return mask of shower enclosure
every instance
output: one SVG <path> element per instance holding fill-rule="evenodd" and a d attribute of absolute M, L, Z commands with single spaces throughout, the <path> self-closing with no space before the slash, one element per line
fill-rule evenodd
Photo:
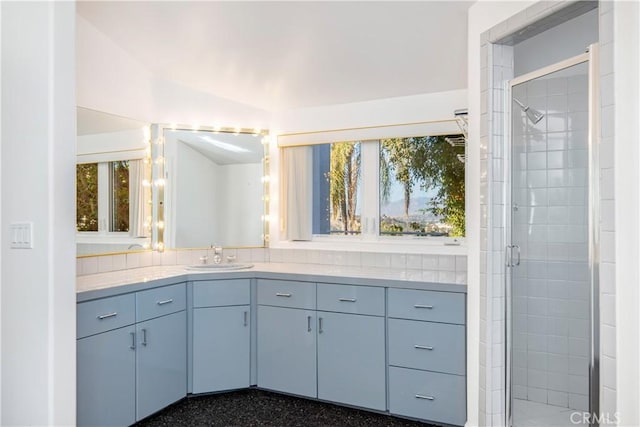
<path fill-rule="evenodd" d="M 571 426 L 590 422 L 583 414 L 597 413 L 598 389 L 597 279 L 598 275 L 598 204 L 597 145 L 593 130 L 597 125 L 594 112 L 594 68 L 597 46 L 591 46 L 590 52 L 511 80 L 507 91 L 510 119 L 507 182 L 506 235 L 507 303 L 507 422 L 514 426 L 547 425 Z"/>

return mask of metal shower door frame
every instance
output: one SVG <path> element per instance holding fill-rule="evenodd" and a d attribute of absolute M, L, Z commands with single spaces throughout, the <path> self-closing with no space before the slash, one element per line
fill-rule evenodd
<path fill-rule="evenodd" d="M 589 121 L 588 142 L 588 246 L 589 254 L 588 258 L 591 287 L 590 304 L 590 333 L 589 388 L 589 407 L 591 426 L 598 426 L 600 408 L 599 395 L 600 333 L 599 304 L 600 236 L 599 230 L 600 212 L 599 183 L 600 179 L 599 160 L 600 128 L 599 71 L 599 48 L 596 42 L 588 47 L 586 53 L 575 56 L 512 79 L 505 83 L 503 104 L 505 113 L 504 128 L 504 168 L 503 172 L 504 188 L 504 241 L 512 247 L 512 153 L 512 90 L 515 86 L 558 71 L 583 63 L 588 64 L 588 117 Z M 505 404 L 506 426 L 513 427 L 512 398 L 512 280 L 511 274 L 513 270 L 509 256 L 510 250 L 505 250 L 505 332 Z"/>

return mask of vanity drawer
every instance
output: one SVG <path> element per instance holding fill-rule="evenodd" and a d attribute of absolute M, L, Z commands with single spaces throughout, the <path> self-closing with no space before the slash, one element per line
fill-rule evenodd
<path fill-rule="evenodd" d="M 464 376 L 437 373 L 394 367 L 389 367 L 389 411 L 393 414 L 443 423 L 462 426 L 466 421 L 466 381 Z"/>
<path fill-rule="evenodd" d="M 184 283 L 175 285 L 162 287 L 136 293 L 136 304 L 137 314 L 136 318 L 138 322 L 184 310 L 186 307 L 186 287 Z"/>
<path fill-rule="evenodd" d="M 194 282 L 193 287 L 193 305 L 195 308 L 204 307 L 246 305 L 250 304 L 250 279 L 232 279 L 230 280 L 222 280 L 202 281 Z"/>
<path fill-rule="evenodd" d="M 385 312 L 385 301 L 384 288 L 378 287 L 362 286 L 342 285 L 318 283 L 317 288 L 317 310 L 370 315 L 384 316 Z"/>
<path fill-rule="evenodd" d="M 259 305 L 266 305 L 316 310 L 316 283 L 293 281 L 259 279 L 257 286 L 257 300 Z"/>
<path fill-rule="evenodd" d="M 465 295 L 460 293 L 398 289 L 389 289 L 388 294 L 388 313 L 389 317 L 429 321 L 460 324 L 465 324 Z"/>
<path fill-rule="evenodd" d="M 457 325 L 408 320 L 388 319 L 389 365 L 462 375 L 465 375 L 465 326 Z"/>
<path fill-rule="evenodd" d="M 135 298 L 134 294 L 127 294 L 80 303 L 76 305 L 77 315 L 77 338 L 81 338 L 114 329 L 130 325 L 135 323 Z"/>

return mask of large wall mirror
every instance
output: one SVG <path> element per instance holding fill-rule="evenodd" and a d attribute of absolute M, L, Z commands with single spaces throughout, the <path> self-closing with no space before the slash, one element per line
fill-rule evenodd
<path fill-rule="evenodd" d="M 163 229 L 164 248 L 201 248 L 214 246 L 231 247 L 265 247 L 265 224 L 268 184 L 263 177 L 268 176 L 265 148 L 266 137 L 262 131 L 195 129 L 165 128 L 161 129 L 164 146 L 164 163 Z"/>
<path fill-rule="evenodd" d="M 150 136 L 149 124 L 140 121 L 86 108 L 77 107 L 76 223 L 77 231 L 76 239 L 78 256 L 140 250 L 150 249 L 152 207 L 151 202 L 151 153 L 149 147 Z"/>

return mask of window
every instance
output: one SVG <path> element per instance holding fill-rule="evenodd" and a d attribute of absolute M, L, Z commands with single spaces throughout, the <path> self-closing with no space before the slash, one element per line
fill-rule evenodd
<path fill-rule="evenodd" d="M 285 226 L 309 227 L 315 237 L 340 235 L 370 239 L 395 239 L 399 238 L 426 239 L 436 237 L 464 237 L 465 223 L 465 197 L 464 138 L 460 135 L 379 139 L 381 140 L 336 142 L 309 146 L 298 152 L 303 157 L 284 156 L 296 164 L 285 161 L 282 168 L 296 168 L 299 174 L 294 177 L 283 178 L 289 187 L 288 198 L 294 195 L 298 208 L 291 211 L 291 200 L 285 201 L 289 207 Z M 304 218 L 309 214 L 300 207 L 301 194 L 311 191 L 310 225 Z M 295 240 L 314 239 L 310 236 Z M 311 174 L 310 178 L 304 178 L 305 173 Z M 301 163 L 309 165 L 302 168 Z M 297 149 L 293 147 L 284 150 Z"/>
<path fill-rule="evenodd" d="M 110 227 L 109 231 L 116 232 L 129 232 L 129 206 L 130 202 L 129 187 L 129 161 L 117 161 L 109 163 L 110 189 Z"/>
<path fill-rule="evenodd" d="M 130 161 L 115 161 L 98 163 L 78 164 L 76 168 L 77 188 L 77 232 L 129 232 L 130 211 L 130 190 L 129 179 Z"/>
<path fill-rule="evenodd" d="M 338 143 L 317 145 L 313 147 L 313 234 L 334 234 L 353 235 L 361 233 L 360 205 L 361 175 L 361 144 L 357 142 L 340 142 Z"/>
<path fill-rule="evenodd" d="M 380 222 L 379 229 L 381 235 L 450 236 L 455 237 L 465 235 L 464 141 L 459 135 L 450 137 L 421 137 L 386 139 L 380 141 L 379 181 L 380 197 Z"/>

